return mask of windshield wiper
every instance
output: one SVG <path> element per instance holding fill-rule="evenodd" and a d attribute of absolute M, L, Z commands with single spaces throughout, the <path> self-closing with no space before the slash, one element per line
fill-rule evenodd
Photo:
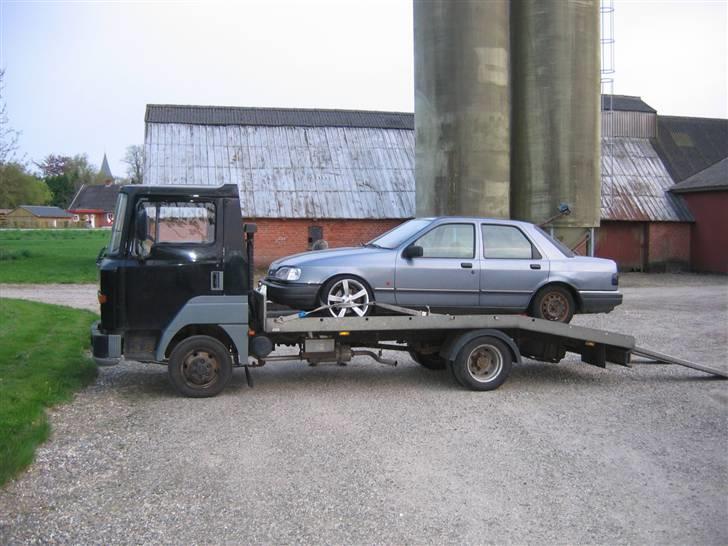
<path fill-rule="evenodd" d="M 361 246 L 367 247 L 378 248 L 380 248 L 378 249 L 385 248 L 380 245 L 376 244 L 377 243 L 367 242 L 369 243 L 365 243 Z"/>

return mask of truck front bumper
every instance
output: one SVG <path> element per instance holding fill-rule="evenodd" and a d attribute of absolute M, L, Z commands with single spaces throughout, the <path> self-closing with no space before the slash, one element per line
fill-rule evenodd
<path fill-rule="evenodd" d="M 106 334 L 100 330 L 100 321 L 96 321 L 91 327 L 91 345 L 93 358 L 98 366 L 110 366 L 118 364 L 122 358 L 121 348 L 122 348 L 122 335 Z"/>

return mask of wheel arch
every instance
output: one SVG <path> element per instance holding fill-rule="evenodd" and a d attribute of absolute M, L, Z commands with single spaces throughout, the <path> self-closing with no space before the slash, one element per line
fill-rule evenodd
<path fill-rule="evenodd" d="M 463 347 L 471 341 L 479 337 L 488 336 L 494 337 L 504 342 L 510 350 L 514 362 L 521 365 L 521 354 L 514 340 L 505 333 L 499 330 L 491 329 L 481 329 L 466 332 L 459 335 L 453 335 L 444 345 L 439 354 L 448 362 L 452 362 Z"/>
<path fill-rule="evenodd" d="M 220 342 L 232 352 L 237 352 L 237 345 L 225 329 L 221 326 L 213 324 L 189 324 L 178 330 L 167 345 L 164 351 L 164 356 L 167 360 L 178 344 L 192 336 L 203 335 L 216 339 Z"/>
<path fill-rule="evenodd" d="M 343 278 L 353 278 L 363 283 L 374 299 L 375 293 L 371 285 L 362 275 L 355 273 L 337 273 L 332 275 L 323 281 L 320 288 L 318 293 L 317 298 L 319 302 L 323 303 L 323 299 L 324 291 L 329 285 L 331 283 L 338 279 Z"/>
<path fill-rule="evenodd" d="M 534 302 L 539 293 L 548 288 L 558 286 L 568 290 L 574 301 L 576 307 L 575 311 L 581 311 L 583 303 L 578 290 L 572 285 L 565 281 L 559 280 L 554 280 L 552 281 L 548 281 L 541 286 L 534 292 L 529 301 L 527 309 L 532 310 Z"/>

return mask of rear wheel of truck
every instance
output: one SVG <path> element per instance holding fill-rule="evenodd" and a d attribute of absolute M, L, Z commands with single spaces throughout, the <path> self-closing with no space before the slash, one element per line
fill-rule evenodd
<path fill-rule="evenodd" d="M 171 353 L 168 365 L 168 375 L 173 386 L 182 394 L 189 397 L 210 397 L 219 394 L 226 386 L 232 376 L 232 360 L 227 348 L 218 340 L 210 336 L 198 335 L 189 338 L 179 343 Z"/>
<path fill-rule="evenodd" d="M 467 343 L 459 352 L 452 364 L 452 373 L 461 385 L 469 389 L 483 391 L 494 390 L 504 383 L 511 371 L 513 357 L 510 350 L 503 341 L 492 336 L 481 336 Z"/>

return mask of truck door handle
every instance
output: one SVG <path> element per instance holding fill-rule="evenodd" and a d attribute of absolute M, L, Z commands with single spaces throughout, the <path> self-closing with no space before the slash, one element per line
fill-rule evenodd
<path fill-rule="evenodd" d="M 464 262 L 460 264 L 461 266 L 461 268 L 471 269 L 473 266 L 473 264 L 471 263 Z"/>
<path fill-rule="evenodd" d="M 530 264 L 530 268 L 533 270 L 539 270 L 541 269 L 541 265 L 539 264 Z"/>

